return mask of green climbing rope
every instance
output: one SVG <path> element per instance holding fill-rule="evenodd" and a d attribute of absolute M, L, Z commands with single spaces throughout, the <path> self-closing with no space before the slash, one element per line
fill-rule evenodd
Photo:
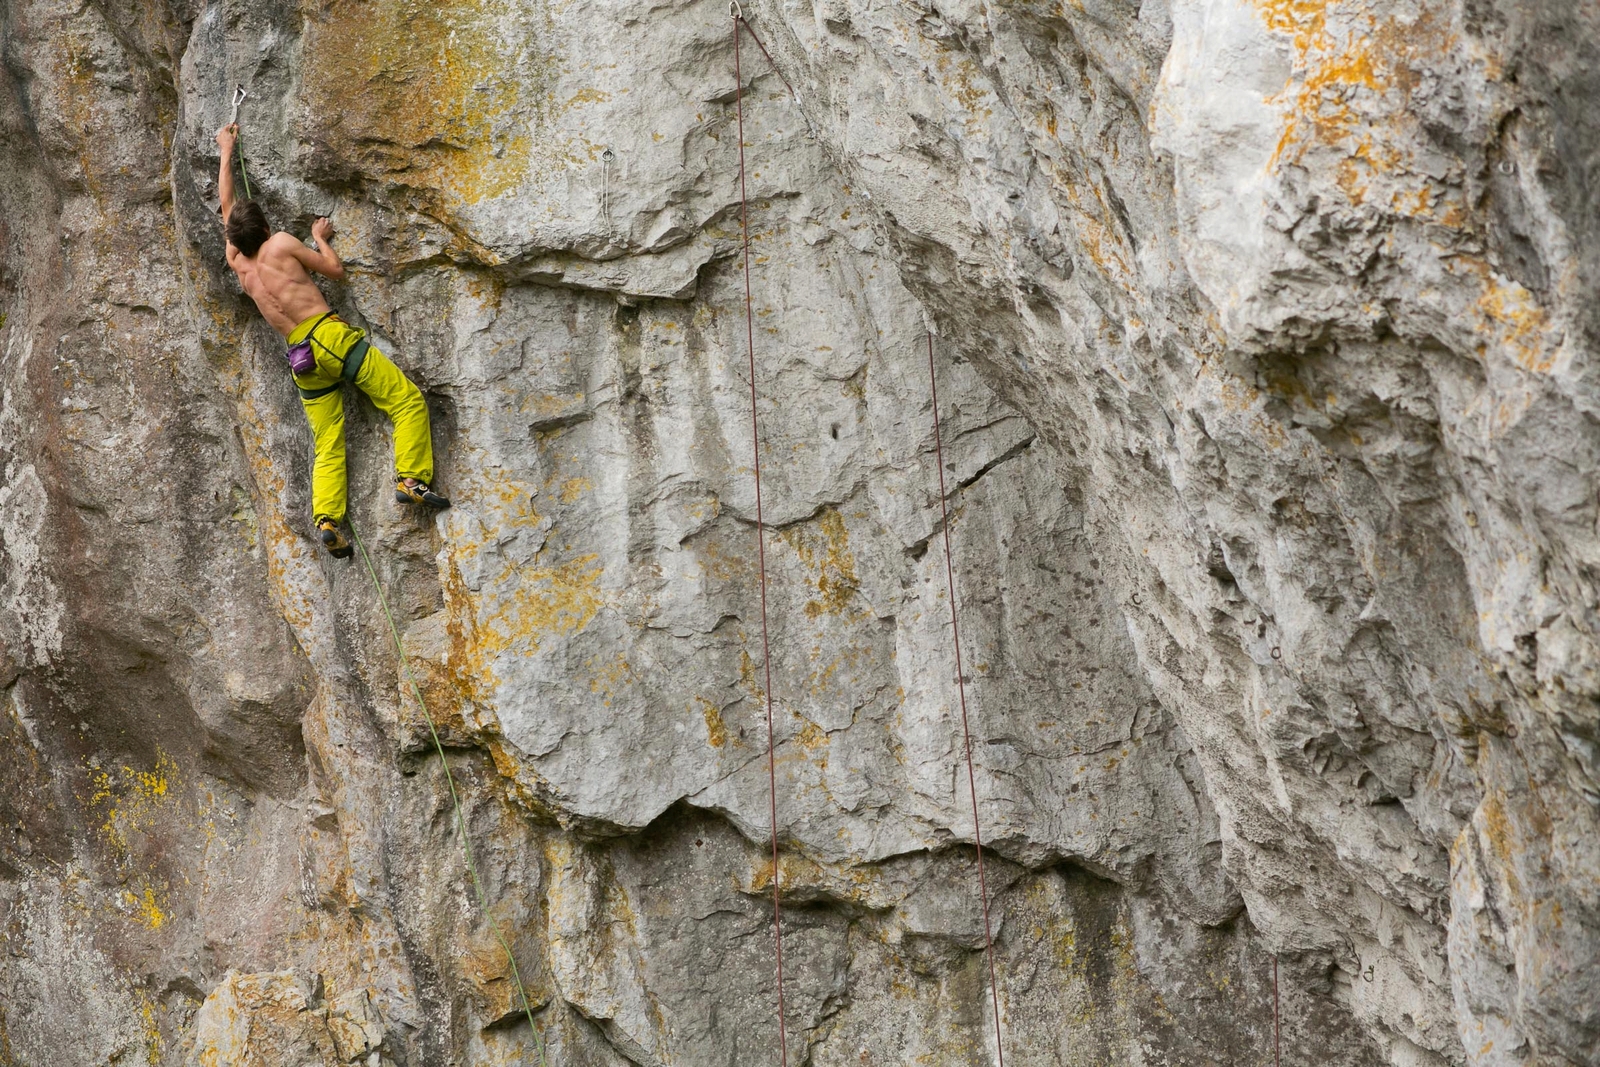
<path fill-rule="evenodd" d="M 235 132 L 235 153 L 237 157 L 247 199 L 254 199 L 251 191 L 242 148 L 242 136 Z"/>
<path fill-rule="evenodd" d="M 424 717 L 446 778 L 454 809 L 458 831 L 470 878 L 481 912 L 489 922 L 510 966 L 511 975 L 533 1034 L 541 1067 L 547 1067 L 542 1036 L 534 1020 L 530 1002 L 513 953 L 498 923 L 491 914 L 473 856 L 464 815 L 456 784 L 449 767 L 435 721 L 428 710 L 403 648 L 397 625 L 370 557 L 354 525 L 350 524 L 351 533 L 371 579 L 390 630 L 401 666 Z"/>
<path fill-rule="evenodd" d="M 498 923 L 491 914 L 472 852 L 468 831 L 457 787 L 433 718 L 429 711 L 404 651 L 397 625 L 370 557 L 354 525 L 350 524 L 351 532 L 373 584 L 388 625 L 402 669 L 426 721 L 449 788 L 459 836 L 473 889 L 481 912 L 489 923 L 510 967 L 511 975 L 534 1039 L 540 1067 L 547 1067 L 544 1042 L 535 1020 L 515 956 Z M 242 147 L 242 137 L 236 132 L 235 149 L 247 199 L 253 199 Z"/>
<path fill-rule="evenodd" d="M 242 139 L 238 126 L 238 115 L 240 106 L 248 96 L 242 85 L 237 85 L 235 91 L 232 103 L 232 113 L 229 124 L 233 128 L 235 140 L 235 150 L 238 160 L 247 199 L 253 199 L 247 174 L 242 146 Z"/>

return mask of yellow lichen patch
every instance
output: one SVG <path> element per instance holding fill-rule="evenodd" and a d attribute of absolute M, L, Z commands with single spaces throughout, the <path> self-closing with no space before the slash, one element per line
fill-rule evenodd
<path fill-rule="evenodd" d="M 499 274 L 483 270 L 475 270 L 456 266 L 463 291 L 477 300 L 484 309 L 496 311 L 500 309 L 507 286 L 507 280 Z"/>
<path fill-rule="evenodd" d="M 459 566 L 451 566 L 446 571 L 441 586 L 446 608 L 446 627 L 449 643 L 449 659 L 456 688 L 465 699 L 474 701 L 492 697 L 492 682 L 483 672 L 483 663 L 477 653 L 477 631 L 474 615 L 475 596 L 464 581 Z"/>
<path fill-rule="evenodd" d="M 842 515 L 834 508 L 826 508 L 815 523 L 820 538 L 813 536 L 805 526 L 793 527 L 782 532 L 779 537 L 794 550 L 804 565 L 816 572 L 816 585 L 819 596 L 805 604 L 804 612 L 812 619 L 824 614 L 842 614 L 860 587 L 853 555 L 849 550 L 849 539 Z"/>
<path fill-rule="evenodd" d="M 460 947 L 457 960 L 463 974 L 483 999 L 485 1013 L 492 1018 L 501 1018 L 522 1010 L 521 1000 L 512 977 L 510 963 L 497 935 L 497 928 L 502 933 L 512 925 L 491 915 L 481 928 L 472 932 Z M 536 1005 L 539 1001 L 536 989 L 528 989 L 529 995 Z"/>
<path fill-rule="evenodd" d="M 608 102 L 611 98 L 611 94 L 592 88 L 585 88 L 572 95 L 566 102 L 566 107 L 570 108 L 581 104 L 592 103 L 601 103 Z"/>
<path fill-rule="evenodd" d="M 837 898 L 847 900 L 868 908 L 882 908 L 893 895 L 885 884 L 882 871 L 876 868 L 822 862 L 790 851 L 780 855 L 779 868 L 782 891 L 792 893 L 799 887 L 818 888 Z M 771 889 L 773 868 L 770 855 L 763 854 L 755 859 L 746 876 L 741 876 L 741 891 L 753 894 L 767 892 Z"/>
<path fill-rule="evenodd" d="M 936 66 L 946 88 L 967 113 L 966 125 L 970 132 L 976 133 L 981 130 L 985 121 L 992 117 L 993 111 L 988 105 L 994 98 L 982 69 L 975 60 L 964 56 L 954 58 L 946 52 L 936 61 Z"/>
<path fill-rule="evenodd" d="M 144 1035 L 148 1064 L 155 1065 L 160 1063 L 164 1044 L 157 1016 L 155 1004 L 144 991 L 140 990 L 138 994 L 140 1002 L 141 1028 Z"/>
<path fill-rule="evenodd" d="M 518 188 L 530 174 L 536 140 L 529 133 L 543 103 L 547 63 L 523 12 L 508 0 L 436 0 L 427 4 L 401 0 L 333 2 L 309 25 L 304 48 L 304 91 L 310 114 L 333 116 L 329 133 L 334 147 L 417 188 L 442 192 L 448 205 L 471 205 Z"/>
<path fill-rule="evenodd" d="M 590 691 L 600 695 L 604 706 L 610 707 L 618 692 L 626 685 L 630 685 L 638 679 L 632 667 L 623 654 L 619 652 L 611 660 L 596 668 L 596 657 L 592 657 L 583 665 L 592 672 L 590 679 Z"/>
<path fill-rule="evenodd" d="M 572 412 L 584 401 L 585 393 L 577 392 L 570 395 L 524 393 L 520 401 L 519 410 L 541 420 L 559 418 Z M 540 436 L 559 434 L 565 426 L 550 430 L 540 430 Z"/>
<path fill-rule="evenodd" d="M 434 621 L 429 619 L 407 631 L 404 638 L 408 669 L 402 681 L 414 681 L 432 718 L 435 729 L 454 736 L 469 736 L 478 731 L 478 723 L 469 719 L 468 712 L 476 695 L 473 685 L 446 659 L 439 655 L 439 648 L 431 641 L 418 639 L 418 633 L 426 633 Z M 401 684 L 401 693 L 403 704 L 410 708 L 416 697 L 410 684 Z M 423 708 L 411 708 L 411 725 L 420 729 L 424 718 Z"/>
<path fill-rule="evenodd" d="M 442 581 L 446 612 L 450 667 L 458 690 L 467 700 L 489 700 L 497 684 L 494 657 L 513 647 L 525 652 L 538 649 L 541 639 L 554 634 L 576 632 L 590 621 L 604 601 L 599 586 L 602 569 L 592 554 L 557 565 L 541 565 L 549 550 L 541 547 L 532 566 L 523 565 L 499 552 L 499 545 L 511 536 L 540 537 L 548 533 L 548 522 L 533 505 L 534 486 L 512 479 L 493 478 L 474 484 L 470 495 L 479 503 L 479 521 L 459 531 L 449 547 L 450 560 Z M 478 575 L 470 585 L 463 575 Z"/>
<path fill-rule="evenodd" d="M 741 648 L 739 664 L 740 688 L 746 692 L 754 703 L 758 705 L 764 703 L 765 691 L 755 662 L 746 648 Z M 745 635 L 741 633 L 740 640 L 745 641 Z"/>
<path fill-rule="evenodd" d="M 530 779 L 537 784 L 544 781 L 533 769 L 525 770 L 521 762 L 501 739 L 494 737 L 484 739 L 484 746 L 488 752 L 498 774 L 511 798 L 529 811 L 548 813 L 548 806 L 530 785 Z"/>
<path fill-rule="evenodd" d="M 94 768 L 90 775 L 91 791 L 85 805 L 98 822 L 98 830 L 122 876 L 132 883 L 115 898 L 117 911 L 151 930 L 159 930 L 169 918 L 163 909 L 161 883 L 153 864 L 139 872 L 146 836 L 155 828 L 159 809 L 177 799 L 178 767 L 172 758 L 158 748 L 153 766 L 146 770 L 125 765 L 114 769 Z"/>
<path fill-rule="evenodd" d="M 707 740 L 712 747 L 719 748 L 724 747 L 729 739 L 728 730 L 719 710 L 714 703 L 701 696 L 696 696 L 691 705 L 698 702 L 707 730 Z"/>
<path fill-rule="evenodd" d="M 143 925 L 152 930 L 160 929 L 166 921 L 167 917 L 161 909 L 158 898 L 153 888 L 147 885 L 143 889 L 142 894 L 124 890 L 120 897 L 124 909 Z"/>
<path fill-rule="evenodd" d="M 1289 438 L 1280 421 L 1258 414 L 1251 421 L 1251 425 L 1270 448 L 1277 449 L 1281 448 L 1288 444 Z"/>
<path fill-rule="evenodd" d="M 566 480 L 561 487 L 560 500 L 562 504 L 569 505 L 575 502 L 583 492 L 593 488 L 593 484 L 589 479 L 582 477 L 574 477 Z"/>
<path fill-rule="evenodd" d="M 851 685 L 859 683 L 861 669 L 870 667 L 875 661 L 874 650 L 870 647 L 847 646 L 841 650 L 835 642 L 819 642 L 812 647 L 810 658 L 815 665 L 807 679 L 808 687 L 814 696 L 825 699 L 825 691 L 842 670 L 852 672 L 844 684 Z M 823 662 L 824 647 L 837 653 L 833 658 Z"/>
<path fill-rule="evenodd" d="M 157 805 L 169 796 L 177 777 L 177 766 L 170 756 L 158 749 L 154 767 L 147 771 L 124 766 L 117 770 L 97 769 L 90 776 L 92 791 L 87 806 L 96 811 L 101 835 L 119 859 L 127 858 L 133 838 L 153 827 Z"/>
<path fill-rule="evenodd" d="M 134 772 L 135 787 L 139 793 L 152 799 L 162 797 L 167 794 L 169 783 L 167 775 L 163 771 L 161 764 L 172 765 L 169 757 L 161 756 L 158 765 L 158 769 L 153 771 L 140 771 Z"/>
<path fill-rule="evenodd" d="M 808 751 L 814 751 L 827 745 L 828 741 L 827 735 L 818 724 L 807 720 L 795 739 L 797 744 Z"/>
<path fill-rule="evenodd" d="M 1073 208 L 1072 221 L 1079 245 L 1105 273 L 1131 291 L 1132 282 L 1128 280 L 1130 269 L 1128 259 L 1123 255 L 1124 247 L 1122 232 L 1108 204 L 1102 186 L 1085 180 L 1085 175 L 1057 162 L 1051 166 L 1057 190 Z M 1083 191 L 1086 187 L 1093 193 L 1092 202 L 1085 198 Z"/>
<path fill-rule="evenodd" d="M 1356 155 L 1349 156 L 1341 160 L 1335 172 L 1335 183 L 1352 203 L 1359 205 L 1364 201 L 1368 188 L 1366 168 L 1361 165 L 1358 158 L 1363 149 L 1358 149 Z"/>
<path fill-rule="evenodd" d="M 1254 386 L 1243 385 L 1242 379 L 1230 376 L 1219 381 L 1218 391 L 1222 400 L 1230 411 L 1241 412 L 1254 408 L 1261 398 L 1261 392 Z"/>
<path fill-rule="evenodd" d="M 503 533 L 506 527 L 527 528 L 538 525 L 543 519 L 533 503 L 533 487 L 519 480 L 505 479 L 481 484 L 476 488 L 475 495 L 480 507 L 493 509 L 489 516 L 496 531 Z M 483 546 L 480 542 L 472 544 L 475 548 Z"/>
<path fill-rule="evenodd" d="M 1485 798 L 1480 808 L 1481 816 L 1479 824 L 1483 835 L 1497 861 L 1496 865 L 1503 874 L 1507 887 L 1520 903 L 1522 897 L 1521 884 L 1515 872 L 1515 858 L 1517 843 L 1512 823 L 1506 811 L 1503 797 L 1497 792 L 1490 792 Z"/>
<path fill-rule="evenodd" d="M 546 637 L 576 633 L 586 627 L 605 602 L 600 586 L 603 570 L 596 554 L 588 554 L 556 566 L 527 568 L 519 573 L 520 582 L 510 593 L 502 593 L 478 622 L 477 629 L 480 650 L 490 655 L 524 644 L 529 651 L 538 649 Z"/>
<path fill-rule="evenodd" d="M 1077 951 L 1077 930 L 1071 913 L 1060 909 L 1059 904 L 1044 882 L 1035 881 L 1026 888 L 1025 897 L 1032 913 L 1039 918 L 1032 928 L 1033 935 L 1048 945 L 1056 959 L 1060 972 L 1081 977 L 1086 973 L 1087 960 Z"/>

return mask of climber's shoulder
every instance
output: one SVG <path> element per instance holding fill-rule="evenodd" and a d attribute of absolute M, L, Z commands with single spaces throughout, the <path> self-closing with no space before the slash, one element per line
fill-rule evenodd
<path fill-rule="evenodd" d="M 262 246 L 262 252 L 277 255 L 286 255 L 293 256 L 293 250 L 304 247 L 301 241 L 286 231 L 274 231 Z"/>
<path fill-rule="evenodd" d="M 316 256 L 302 240 L 285 231 L 278 231 L 273 233 L 262 247 L 260 255 L 278 269 L 286 271 L 296 277 L 307 272 L 307 260 Z"/>
<path fill-rule="evenodd" d="M 270 234 L 253 256 L 247 256 L 229 240 L 226 245 L 226 256 L 228 264 L 237 272 L 245 271 L 259 266 L 271 260 L 286 258 L 294 259 L 293 248 L 302 247 L 300 242 L 291 235 L 281 231 Z"/>

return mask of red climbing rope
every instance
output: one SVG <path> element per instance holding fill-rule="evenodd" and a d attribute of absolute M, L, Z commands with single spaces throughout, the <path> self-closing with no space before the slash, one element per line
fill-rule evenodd
<path fill-rule="evenodd" d="M 740 29 L 747 31 L 795 100 L 799 98 L 762 41 L 746 21 L 738 0 L 730 0 L 734 43 L 736 103 L 738 119 L 742 243 L 756 503 L 756 526 L 762 620 L 763 658 L 768 736 L 769 804 L 772 834 L 774 926 L 781 1063 L 787 1067 L 776 805 L 775 749 L 766 593 L 766 579 L 761 490 L 748 225 L 748 209 L 744 147 Z M 939 474 L 943 536 L 967 770 L 974 821 L 974 832 L 985 933 L 985 949 L 990 973 L 998 1067 L 1004 1067 L 998 987 L 977 798 L 958 624 L 952 555 L 949 542 L 949 522 L 940 433 L 932 335 L 928 335 L 930 381 L 932 389 L 936 458 Z"/>
<path fill-rule="evenodd" d="M 771 824 L 772 876 L 779 1035 L 781 1063 L 787 1065 L 779 874 L 779 850 L 777 833 L 774 724 L 767 612 L 767 583 L 765 567 L 755 363 L 754 352 L 747 197 L 742 108 L 742 75 L 739 44 L 742 14 L 736 2 L 729 6 L 732 13 L 738 124 L 741 219 L 751 414 L 756 516 L 767 731 L 768 738 L 769 812 Z"/>
<path fill-rule="evenodd" d="M 736 26 L 742 24 L 765 57 L 774 73 L 778 75 L 785 85 L 793 99 L 798 102 L 799 98 L 791 84 L 773 59 L 771 54 L 755 31 L 743 17 L 742 10 L 738 9 L 737 3 L 732 3 L 729 9 L 735 11 Z"/>
<path fill-rule="evenodd" d="M 974 821 L 974 836 L 985 932 L 985 949 L 991 977 L 991 993 L 996 1029 L 997 1060 L 999 1067 L 1004 1067 L 997 975 L 995 965 L 976 788 L 957 616 L 957 606 L 949 532 L 949 521 L 940 430 L 933 339 L 930 331 L 927 337 L 936 455 L 939 480 L 943 539 L 952 622 L 954 651 L 962 720 L 965 756 Z"/>

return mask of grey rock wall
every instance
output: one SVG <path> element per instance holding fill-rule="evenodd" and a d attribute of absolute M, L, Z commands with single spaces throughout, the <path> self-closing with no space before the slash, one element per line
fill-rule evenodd
<path fill-rule="evenodd" d="M 1598 17 L 1572 4 L 1445 2 L 903 3 L 825 0 L 745 5 L 782 78 L 747 36 L 740 45 L 769 587 L 790 1060 L 819 1065 L 992 1063 L 994 1042 L 944 577 L 925 340 L 932 330 L 1007 1062 L 1066 1065 L 1271 1063 L 1276 999 L 1285 1064 L 1584 1065 L 1600 1062 L 1600 681 L 1596 674 L 1595 197 Z M 326 558 L 309 535 L 309 435 L 271 333 L 222 263 L 212 137 L 239 82 L 248 174 L 275 224 L 298 232 L 331 213 L 351 276 L 326 294 L 425 388 L 450 511 L 429 522 L 389 503 L 387 428 L 367 404 L 350 406 L 352 521 L 372 555 L 458 782 L 492 917 L 512 945 L 552 1064 L 747 1064 L 777 1060 L 768 805 L 731 20 L 721 2 L 579 5 L 537 0 L 218 3 L 18 0 L 5 7 L 0 157 L 0 685 L 0 1064 L 533 1064 L 538 1055 L 502 950 L 468 886 L 445 779 L 365 570 Z"/>

